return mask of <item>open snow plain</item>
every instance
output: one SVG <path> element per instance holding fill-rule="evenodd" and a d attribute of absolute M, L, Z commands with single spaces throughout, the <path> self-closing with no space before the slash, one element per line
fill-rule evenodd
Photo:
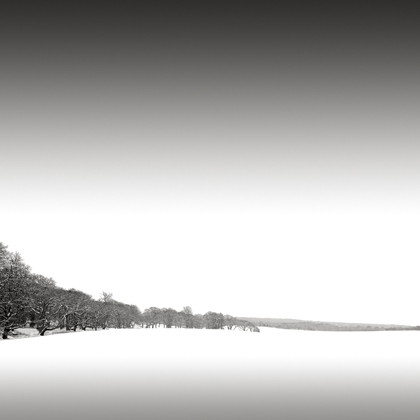
<path fill-rule="evenodd" d="M 420 333 L 416 331 L 402 332 L 313 332 L 262 328 L 261 334 L 219 330 L 149 329 L 94 331 L 6 341 L 0 341 L 0 383 L 1 419 L 13 420 L 140 419 L 203 420 L 224 419 L 240 420 L 255 419 L 341 419 L 420 419 Z"/>

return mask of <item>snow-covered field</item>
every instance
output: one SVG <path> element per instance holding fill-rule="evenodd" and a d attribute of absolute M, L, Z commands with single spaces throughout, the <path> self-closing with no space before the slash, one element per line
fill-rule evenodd
<path fill-rule="evenodd" d="M 0 341 L 0 419 L 63 420 L 90 419 L 169 419 L 173 420 L 204 419 L 323 419 L 420 419 L 420 332 L 362 332 L 340 333 L 282 330 L 263 328 L 261 334 L 216 330 L 154 329 L 116 330 L 65 334 L 16 340 Z"/>

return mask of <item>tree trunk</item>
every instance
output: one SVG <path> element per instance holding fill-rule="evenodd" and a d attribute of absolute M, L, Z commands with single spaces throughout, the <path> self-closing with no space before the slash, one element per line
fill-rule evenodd
<path fill-rule="evenodd" d="M 11 330 L 10 328 L 6 327 L 5 327 L 2 334 L 2 338 L 4 339 L 8 339 L 8 336 Z"/>

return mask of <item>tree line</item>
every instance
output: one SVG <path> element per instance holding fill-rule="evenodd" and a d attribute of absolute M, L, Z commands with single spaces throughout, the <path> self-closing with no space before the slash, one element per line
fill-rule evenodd
<path fill-rule="evenodd" d="M 0 242 L 0 332 L 4 340 L 16 329 L 26 327 L 35 328 L 41 337 L 48 331 L 60 329 L 71 331 L 91 329 L 95 330 L 113 328 L 185 328 L 230 329 L 259 332 L 258 327 L 246 320 L 241 320 L 229 315 L 213 312 L 208 312 L 204 315 L 194 314 L 189 306 L 184 307 L 180 312 L 170 308 L 162 308 L 152 307 L 142 311 L 136 306 L 114 300 L 111 293 L 103 292 L 98 299 L 76 289 L 64 289 L 58 286 L 53 279 L 32 272 L 29 266 L 25 264 L 20 254 L 16 252 L 9 252 L 6 246 Z"/>
<path fill-rule="evenodd" d="M 139 326 L 145 328 L 155 328 L 159 327 L 170 328 L 185 328 L 226 329 L 230 330 L 237 329 L 245 331 L 259 332 L 259 329 L 252 323 L 246 320 L 239 319 L 232 316 L 210 311 L 203 315 L 199 314 L 193 314 L 192 310 L 190 306 L 185 306 L 182 311 L 177 311 L 171 308 L 165 308 L 161 309 L 156 307 L 150 307 L 140 314 L 139 322 Z"/>

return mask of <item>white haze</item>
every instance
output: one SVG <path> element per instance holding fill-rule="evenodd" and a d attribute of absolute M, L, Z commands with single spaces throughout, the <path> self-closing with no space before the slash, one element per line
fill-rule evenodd
<path fill-rule="evenodd" d="M 243 83 L 224 90 L 223 86 L 156 89 L 159 80 L 149 88 L 139 85 L 86 86 L 74 83 L 74 89 L 34 85 L 28 91 L 21 87 L 7 92 L 0 130 L 0 164 L 3 176 L 0 180 L 0 239 L 13 251 L 19 251 L 35 272 L 53 277 L 59 286 L 80 289 L 97 298 L 102 291 L 113 292 L 115 299 L 138 305 L 141 310 L 151 306 L 169 306 L 179 310 L 189 304 L 197 314 L 212 310 L 239 316 L 281 317 L 333 321 L 418 324 L 420 229 L 419 163 L 417 97 L 408 87 L 352 89 L 314 88 L 278 89 L 268 84 Z"/>
<path fill-rule="evenodd" d="M 420 224 L 416 213 L 406 209 L 344 209 L 293 209 L 286 205 L 262 209 L 255 206 L 227 206 L 222 207 L 166 207 L 165 202 L 153 209 L 137 205 L 104 210 L 96 207 L 80 210 L 16 210 L 13 214 L 3 211 L 1 238 L 11 251 L 19 251 L 34 271 L 54 278 L 60 287 L 81 289 L 97 298 L 102 290 L 113 292 L 116 299 L 138 305 L 142 310 L 150 306 L 166 306 L 178 309 L 189 304 L 197 314 L 213 310 L 240 316 L 279 317 L 337 321 L 418 324 L 419 267 L 416 263 L 419 250 Z"/>

